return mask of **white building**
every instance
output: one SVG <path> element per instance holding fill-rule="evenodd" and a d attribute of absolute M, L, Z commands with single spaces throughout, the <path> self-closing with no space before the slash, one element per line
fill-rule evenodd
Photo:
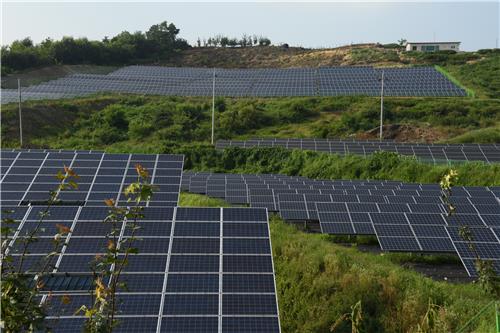
<path fill-rule="evenodd" d="M 406 51 L 414 51 L 427 52 L 442 51 L 446 50 L 459 52 L 460 42 L 407 42 L 405 46 Z"/>

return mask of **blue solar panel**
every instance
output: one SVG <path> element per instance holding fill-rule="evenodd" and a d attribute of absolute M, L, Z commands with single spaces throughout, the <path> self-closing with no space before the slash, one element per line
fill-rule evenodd
<path fill-rule="evenodd" d="M 207 292 L 218 293 L 219 289 L 219 274 L 169 274 L 167 278 L 167 287 L 166 292 L 171 293 L 202 293 Z"/>
<path fill-rule="evenodd" d="M 202 294 L 173 294 L 165 297 L 165 301 L 163 315 L 218 315 L 219 304 L 218 295 Z"/>

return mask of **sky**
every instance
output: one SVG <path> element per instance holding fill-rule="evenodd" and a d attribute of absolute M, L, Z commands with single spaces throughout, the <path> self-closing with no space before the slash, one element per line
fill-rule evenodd
<path fill-rule="evenodd" d="M 2 46 L 28 36 L 37 43 L 48 37 L 59 40 L 62 36 L 85 37 L 101 40 L 106 36 L 111 37 L 123 31 L 145 31 L 152 25 L 164 21 L 173 22 L 180 30 L 180 36 L 194 45 L 198 37 L 205 38 L 219 34 L 238 37 L 245 33 L 267 36 L 275 44 L 287 43 L 292 46 L 314 47 L 332 47 L 355 43 L 377 42 L 392 43 L 402 38 L 412 41 L 462 41 L 461 50 L 474 50 L 494 47 L 499 43 L 500 27 L 500 0 L 487 2 L 408 2 L 377 2 L 372 0 L 368 2 L 318 2 L 314 3 L 296 2 L 198 2 L 170 3 L 160 2 L 145 3 L 129 2 L 94 3 L 90 2 L 2 2 Z"/>

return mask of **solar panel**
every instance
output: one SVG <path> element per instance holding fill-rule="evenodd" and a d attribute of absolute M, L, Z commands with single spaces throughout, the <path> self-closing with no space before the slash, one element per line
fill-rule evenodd
<path fill-rule="evenodd" d="M 281 142 L 276 139 L 254 139 L 251 141 L 230 141 L 221 140 L 216 143 L 216 148 L 221 149 L 236 146 L 246 148 L 257 147 L 282 147 L 288 149 L 295 149 L 310 150 L 343 155 L 352 154 L 367 156 L 378 151 L 392 151 L 404 156 L 413 156 L 427 162 L 438 163 L 447 163 L 453 161 L 481 161 L 487 163 L 497 163 L 500 159 L 500 147 L 496 145 L 479 144 L 469 147 L 464 144 L 450 144 L 439 146 L 435 144 L 430 144 L 389 142 L 355 141 L 332 139 L 321 141 L 326 139 L 284 139 L 285 141 Z M 325 149 L 325 144 L 329 144 L 332 148 L 329 150 Z M 468 192 L 467 196 L 474 196 Z M 467 153 L 462 152 L 467 149 Z M 482 195 L 478 193 L 475 195 Z"/>
<path fill-rule="evenodd" d="M 38 241 L 29 245 L 29 252 L 23 265 L 26 270 L 33 270 L 39 259 L 53 250 L 54 224 L 66 225 L 71 231 L 62 241 L 62 245 L 48 267 L 54 272 L 46 284 L 46 291 L 70 293 L 70 304 L 63 304 L 54 296 L 57 305 L 51 308 L 47 321 L 55 328 L 63 332 L 81 328 L 82 318 L 75 315 L 75 310 L 83 304 L 90 305 L 87 282 L 91 281 L 91 265 L 97 254 L 103 252 L 107 245 L 106 235 L 111 228 L 102 221 L 110 209 L 103 206 L 93 206 L 91 202 L 103 199 L 95 193 L 118 192 L 123 189 L 123 182 L 109 183 L 113 173 L 121 173 L 117 178 L 126 179 L 133 169 L 124 167 L 121 162 L 142 161 L 149 166 L 153 165 L 153 179 L 174 177 L 177 182 L 173 184 L 160 179 L 160 199 L 155 201 L 163 206 L 144 206 L 143 216 L 137 224 L 140 228 L 135 232 L 139 238 L 134 245 L 139 249 L 139 254 L 130 255 L 122 276 L 129 289 L 119 291 L 119 329 L 124 331 L 187 330 L 199 328 L 223 331 L 240 326 L 245 321 L 249 325 L 264 325 L 272 332 L 280 332 L 269 232 L 267 210 L 262 208 L 197 208 L 171 207 L 176 205 L 180 182 L 180 174 L 169 170 L 182 170 L 182 157 L 159 155 L 109 155 L 102 153 L 88 153 L 82 160 L 77 157 L 84 153 L 60 152 L 71 158 L 70 162 L 80 161 L 78 167 L 85 174 L 89 174 L 90 183 L 83 183 L 88 201 L 82 206 L 51 206 Z M 45 206 L 19 206 L 19 199 L 14 206 L 1 206 L 13 210 L 11 216 L 19 221 L 15 226 L 14 240 L 9 249 L 14 264 L 19 264 L 21 237 L 34 228 L 41 213 L 45 211 Z M 55 170 L 43 167 L 51 152 L 22 152 L 23 157 L 29 157 L 26 164 L 37 164 L 39 169 L 22 170 L 39 175 L 41 169 L 48 174 Z M 6 186 L 8 199 L 18 198 L 9 193 L 24 192 L 32 187 L 40 192 L 48 189 L 47 183 L 33 182 L 33 176 L 24 178 L 26 186 Z M 132 235 L 122 222 L 119 238 L 124 240 Z M 103 161 L 108 161 L 107 166 L 120 170 L 112 172 L 103 167 Z M 93 189 L 100 174 L 102 183 Z M 20 185 L 5 178 L 5 184 Z M 69 316 L 62 319 L 57 319 L 62 315 Z M 20 152 L 14 152 L 19 158 Z"/>
<path fill-rule="evenodd" d="M 353 95 L 378 96 L 380 91 L 380 79 L 382 69 L 369 67 L 355 67 L 344 66 L 318 69 L 306 68 L 274 69 L 216 69 L 215 92 L 218 96 L 239 97 L 247 96 L 262 97 L 297 96 L 332 96 Z M 208 96 L 212 94 L 213 73 L 211 69 L 199 68 L 178 68 L 158 66 L 127 66 L 106 75 L 92 74 L 75 74 L 23 88 L 21 96 L 22 101 L 31 100 L 68 98 L 102 92 L 112 92 L 163 95 L 196 96 Z M 465 91 L 446 78 L 432 67 L 409 68 L 385 68 L 385 84 L 384 91 L 387 96 L 465 96 Z M 13 89 L 1 89 L 2 103 L 18 102 L 18 91 Z M 475 152 L 463 151 L 451 151 L 447 153 L 475 156 Z M 326 145 L 322 145 L 323 151 L 330 148 Z"/>
<path fill-rule="evenodd" d="M 64 204 L 88 206 L 104 206 L 104 199 L 114 199 L 119 206 L 127 205 L 126 199 L 120 192 L 130 183 L 136 181 L 134 166 L 140 164 L 148 168 L 150 175 L 150 183 L 158 185 L 157 192 L 145 206 L 177 206 L 180 182 L 183 165 L 183 157 L 179 155 L 114 154 L 108 154 L 100 152 L 53 152 L 49 151 L 45 152 L 12 151 L 16 154 L 15 164 L 2 175 L 2 206 L 9 203 L 17 205 L 46 205 L 49 197 L 49 191 L 55 189 L 59 181 L 55 176 L 66 164 L 81 176 L 77 180 L 78 188 L 74 190 L 62 191 L 58 194 L 58 199 Z M 63 155 L 64 160 L 58 159 Z M 110 165 L 104 162 L 115 163 Z M 159 164 L 161 158 L 163 165 Z M 116 163 L 122 163 L 118 167 Z"/>
<path fill-rule="evenodd" d="M 494 187 L 456 187 L 453 191 L 453 199 L 457 209 L 454 215 L 449 217 L 445 214 L 447 210 L 441 199 L 441 191 L 437 184 L 408 184 L 395 181 L 340 180 L 313 180 L 302 177 L 292 177 L 281 175 L 236 175 L 205 173 L 186 173 L 186 183 L 195 178 L 203 186 L 212 179 L 223 180 L 223 184 L 231 182 L 233 188 L 247 186 L 251 205 L 268 205 L 278 211 L 283 219 L 290 221 L 319 221 L 320 230 L 324 233 L 354 235 L 376 235 L 383 250 L 428 253 L 458 253 L 453 242 L 460 241 L 455 229 L 463 225 L 468 225 L 472 228 L 500 227 L 498 216 L 499 202 Z M 467 266 L 469 259 L 465 258 L 462 262 Z M 495 229 L 488 234 L 494 235 Z M 468 269 L 471 275 L 475 271 Z M 305 144 L 299 142 L 301 147 Z"/>
<path fill-rule="evenodd" d="M 150 316 L 155 318 L 157 325 L 152 327 L 175 327 L 188 329 L 195 321 L 182 321 L 187 318 L 203 318 L 214 325 L 215 330 L 221 330 L 223 321 L 241 317 L 257 324 L 263 322 L 275 332 L 279 332 L 279 326 L 267 213 L 265 209 L 255 208 L 174 208 L 145 207 L 143 215 L 159 219 L 155 222 L 145 220 L 140 226 L 145 230 L 152 225 L 157 231 L 160 223 L 168 226 L 159 233 L 146 233 L 133 245 L 139 247 L 139 254 L 129 256 L 129 265 L 124 269 L 123 279 L 129 289 L 119 291 L 118 296 L 120 300 L 118 319 L 120 323 L 119 329 L 129 329 L 129 319 L 138 316 Z M 91 220 L 103 219 L 107 212 L 99 207 L 83 207 L 76 210 L 72 207 L 61 207 L 53 214 L 58 218 L 74 221 L 72 231 L 68 236 L 67 247 L 58 255 L 59 259 L 54 268 L 55 275 L 48 280 L 46 291 L 63 291 L 71 294 L 71 303 L 59 303 L 51 309 L 48 320 L 63 331 L 82 323 L 74 313 L 81 305 L 90 303 L 90 296 L 78 293 L 88 289 L 91 284 L 90 264 L 107 245 L 107 240 L 102 236 L 106 231 L 101 227 L 98 232 L 90 231 L 97 225 L 87 220 L 78 220 L 79 215 Z M 27 266 L 37 258 L 34 254 L 48 253 L 51 249 L 53 237 L 41 237 L 32 250 L 26 261 Z M 24 218 L 36 213 L 41 207 L 21 207 L 17 216 Z M 75 318 L 57 321 L 61 314 Z M 15 245 L 10 251 L 15 252 Z"/>

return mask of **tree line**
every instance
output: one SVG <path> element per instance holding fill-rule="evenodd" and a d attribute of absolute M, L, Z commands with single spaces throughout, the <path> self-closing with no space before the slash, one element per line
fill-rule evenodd
<path fill-rule="evenodd" d="M 199 38 L 197 40 L 197 47 L 242 47 L 263 46 L 267 46 L 271 45 L 271 40 L 264 36 L 251 35 L 245 34 L 240 38 L 236 38 L 218 34 L 213 37 L 209 37 L 208 39 L 204 38 L 203 39 Z"/>
<path fill-rule="evenodd" d="M 183 50 L 192 47 L 186 40 L 178 37 L 180 30 L 173 24 L 165 21 L 161 23 L 153 25 L 145 32 L 138 31 L 133 33 L 124 31 L 111 38 L 106 37 L 101 41 L 82 38 L 64 37 L 60 40 L 46 39 L 40 43 L 36 44 L 28 37 L 21 40 L 17 40 L 6 46 L 2 46 L 1 51 L 2 64 L 1 69 L 2 76 L 12 72 L 26 69 L 58 64 L 84 64 L 107 65 L 123 65 L 137 63 L 158 61 L 162 59 L 168 59 Z M 202 41 L 198 40 L 197 46 L 214 47 L 228 47 L 267 46 L 272 43 L 268 38 L 254 35 L 252 36 L 244 34 L 241 39 L 231 38 L 219 35 Z"/>

